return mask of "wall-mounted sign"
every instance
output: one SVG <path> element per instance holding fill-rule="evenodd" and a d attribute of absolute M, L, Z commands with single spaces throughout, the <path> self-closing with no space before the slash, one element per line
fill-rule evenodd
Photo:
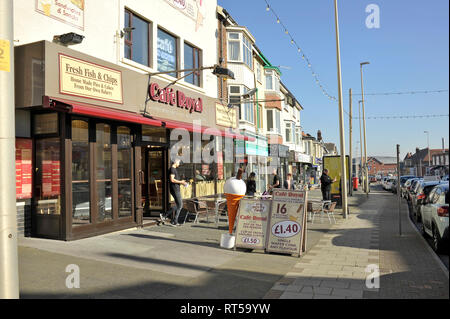
<path fill-rule="evenodd" d="M 166 0 L 170 5 L 179 10 L 184 14 L 192 19 L 196 22 L 196 26 L 195 31 L 197 31 L 201 25 L 203 27 L 203 21 L 206 15 L 206 10 L 204 2 L 207 0 Z"/>
<path fill-rule="evenodd" d="M 0 71 L 3 71 L 10 72 L 10 42 L 7 40 L 0 39 Z"/>
<path fill-rule="evenodd" d="M 17 138 L 16 141 L 16 199 L 21 199 L 32 198 L 32 139 L 25 139 Z"/>
<path fill-rule="evenodd" d="M 236 229 L 236 247 L 255 249 L 265 249 L 266 234 L 271 201 L 265 200 L 245 199 L 245 198 L 240 201 Z"/>
<path fill-rule="evenodd" d="M 172 88 L 168 87 L 161 89 L 157 83 L 151 83 L 148 89 L 150 89 L 148 93 L 151 100 L 161 103 L 167 104 L 181 108 L 186 109 L 190 112 L 197 112 L 201 113 L 203 110 L 203 100 L 200 98 L 195 98 L 187 97 L 184 93 L 180 91 L 176 91 Z"/>
<path fill-rule="evenodd" d="M 229 108 L 225 105 L 220 104 L 216 102 L 216 124 L 219 125 L 227 127 L 235 128 L 237 127 L 237 123 L 236 112 L 235 108 Z"/>
<path fill-rule="evenodd" d="M 273 252 L 301 255 L 305 248 L 306 234 L 306 218 L 307 196 L 305 191 L 273 190 L 271 211 L 270 214 L 270 220 L 267 231 L 267 244 L 266 251 Z"/>
<path fill-rule="evenodd" d="M 85 0 L 36 0 L 35 5 L 35 9 L 36 11 L 54 19 L 75 27 L 79 29 L 84 30 L 84 18 Z"/>
<path fill-rule="evenodd" d="M 60 93 L 115 103 L 123 104 L 122 79 L 122 72 L 101 66 L 96 64 L 81 60 L 65 55 L 59 53 L 59 67 L 60 89 Z"/>

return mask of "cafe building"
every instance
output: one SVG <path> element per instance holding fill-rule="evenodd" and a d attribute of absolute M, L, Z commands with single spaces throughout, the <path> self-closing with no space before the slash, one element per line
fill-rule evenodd
<path fill-rule="evenodd" d="M 16 182 L 18 219 L 23 221 L 24 235 L 29 236 L 65 240 L 73 240 L 145 225 L 147 219 L 169 209 L 172 200 L 168 190 L 168 171 L 171 159 L 178 155 L 184 159 L 179 169 L 181 177 L 190 183 L 183 189 L 182 198 L 210 195 L 223 192 L 224 181 L 233 174 L 235 153 L 229 154 L 230 144 L 233 151 L 236 140 L 246 141 L 246 137 L 235 132 L 238 115 L 218 100 L 186 87 L 94 57 L 48 41 L 40 41 L 15 47 L 16 161 Z M 200 151 L 216 159 L 208 163 L 194 160 Z M 189 143 L 177 148 L 175 144 L 183 139 L 183 134 Z"/>

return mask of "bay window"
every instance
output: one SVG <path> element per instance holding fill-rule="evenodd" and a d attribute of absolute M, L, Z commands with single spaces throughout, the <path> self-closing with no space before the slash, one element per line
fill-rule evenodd
<path fill-rule="evenodd" d="M 232 105 L 239 106 L 239 115 L 240 115 L 239 119 L 254 124 L 254 106 L 252 102 L 247 102 L 241 103 L 241 96 L 249 91 L 248 87 L 234 85 L 229 87 L 229 103 Z M 249 99 L 244 99 L 247 100 Z"/>
<path fill-rule="evenodd" d="M 249 68 L 253 69 L 252 43 L 249 38 L 244 35 L 243 33 L 239 32 L 228 32 L 228 60 L 235 62 L 242 62 L 246 64 Z"/>
<path fill-rule="evenodd" d="M 267 127 L 267 131 L 270 132 L 274 133 L 281 134 L 281 130 L 280 111 L 277 109 L 268 109 L 267 111 L 266 109 Z"/>

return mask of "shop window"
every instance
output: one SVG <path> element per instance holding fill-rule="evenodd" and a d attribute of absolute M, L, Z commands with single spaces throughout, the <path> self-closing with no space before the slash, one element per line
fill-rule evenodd
<path fill-rule="evenodd" d="M 163 72 L 177 70 L 178 66 L 178 62 L 177 41 L 176 37 L 158 28 L 157 37 L 158 35 L 157 44 L 157 55 L 158 71 Z M 177 77 L 177 73 L 173 72 L 168 74 L 174 77 Z"/>
<path fill-rule="evenodd" d="M 130 28 L 134 28 L 133 30 L 124 34 L 124 43 L 125 41 L 124 50 L 125 50 L 124 54 L 125 58 L 126 58 L 146 66 L 150 66 L 151 58 L 150 51 L 150 46 L 151 24 L 147 21 L 137 16 L 129 10 L 125 10 L 125 27 Z"/>
<path fill-rule="evenodd" d="M 117 143 L 118 177 L 118 211 L 119 217 L 123 217 L 132 216 L 132 155 L 131 132 L 128 127 L 121 126 L 117 128 Z"/>
<path fill-rule="evenodd" d="M 49 134 L 58 134 L 58 114 L 56 113 L 45 113 L 43 114 L 35 114 L 34 117 L 34 134 L 38 135 Z"/>
<path fill-rule="evenodd" d="M 35 183 L 36 189 L 36 213 L 40 215 L 60 215 L 61 200 L 60 163 L 60 138 L 45 138 L 36 140 L 36 179 Z"/>
<path fill-rule="evenodd" d="M 72 120 L 72 226 L 77 226 L 91 223 L 90 206 L 90 194 L 89 171 L 89 125 L 87 121 L 81 120 Z"/>
<path fill-rule="evenodd" d="M 200 68 L 201 58 L 201 51 L 198 49 L 186 43 L 184 45 L 184 69 L 191 69 Z M 184 74 L 190 74 L 184 78 L 186 82 L 190 83 L 197 86 L 200 86 L 201 80 L 201 71 L 196 70 L 192 74 L 190 70 Z"/>
<path fill-rule="evenodd" d="M 98 123 L 96 126 L 96 139 L 95 154 L 96 180 L 97 210 L 98 214 L 97 219 L 100 223 L 105 220 L 112 219 L 112 180 L 111 182 L 112 174 L 112 159 L 111 136 L 111 128 L 109 125 L 102 123 Z"/>

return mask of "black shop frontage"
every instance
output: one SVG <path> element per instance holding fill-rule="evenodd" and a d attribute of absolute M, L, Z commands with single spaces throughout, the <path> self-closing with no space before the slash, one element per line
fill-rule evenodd
<path fill-rule="evenodd" d="M 224 149 L 227 139 L 232 146 L 234 139 L 245 137 L 232 133 L 237 124 L 235 113 L 230 122 L 220 117 L 221 106 L 215 99 L 182 85 L 167 86 L 169 82 L 107 62 L 50 42 L 42 41 L 15 48 L 16 100 L 16 185 L 19 230 L 26 236 L 66 240 L 73 240 L 144 225 L 146 217 L 157 216 L 168 209 L 172 199 L 168 192 L 168 169 L 174 144 L 173 131 L 179 128 L 191 141 L 196 134 L 202 137 L 199 148 L 214 146 L 211 153 L 217 159 L 211 163 L 184 161 L 179 170 L 190 185 L 184 189 L 183 198 L 206 195 L 221 192 L 225 179 L 233 174 L 231 167 L 224 163 Z M 176 151 L 178 156 L 187 151 L 192 159 L 196 147 L 189 144 Z"/>

